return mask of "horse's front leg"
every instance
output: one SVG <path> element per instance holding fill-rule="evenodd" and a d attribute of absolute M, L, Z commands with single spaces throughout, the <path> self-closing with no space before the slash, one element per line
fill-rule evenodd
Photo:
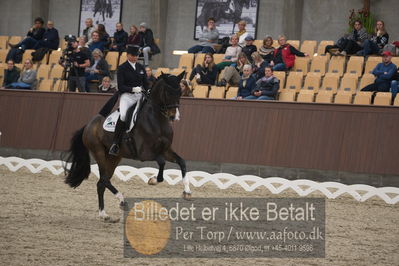
<path fill-rule="evenodd" d="M 165 159 L 168 161 L 173 162 L 178 164 L 181 170 L 182 176 L 182 180 L 184 187 L 183 194 L 183 198 L 187 200 L 191 199 L 191 194 L 189 177 L 187 176 L 186 175 L 186 164 L 184 159 L 182 158 L 171 149 L 169 149 L 165 154 Z"/>
<path fill-rule="evenodd" d="M 155 177 L 150 178 L 148 182 L 149 185 L 156 185 L 158 183 L 163 182 L 164 178 L 163 177 L 164 168 L 165 164 L 165 158 L 161 155 L 160 155 L 156 158 L 156 162 L 157 162 L 159 167 L 159 171 L 156 180 Z"/>

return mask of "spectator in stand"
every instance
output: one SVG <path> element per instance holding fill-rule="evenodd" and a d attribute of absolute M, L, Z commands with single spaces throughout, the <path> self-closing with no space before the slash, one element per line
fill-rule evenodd
<path fill-rule="evenodd" d="M 243 74 L 239 82 L 238 89 L 238 94 L 236 98 L 237 100 L 241 100 L 251 95 L 251 93 L 255 87 L 256 83 L 256 79 L 255 78 L 252 74 L 252 67 L 250 64 L 246 64 L 243 68 Z"/>
<path fill-rule="evenodd" d="M 257 52 L 256 52 L 252 54 L 253 62 L 253 69 L 252 69 L 255 76 L 256 80 L 258 80 L 263 77 L 264 77 L 265 71 L 265 67 L 269 66 L 269 63 L 263 59 L 261 55 Z"/>
<path fill-rule="evenodd" d="M 153 55 L 160 53 L 160 49 L 159 48 L 156 44 L 154 39 L 152 30 L 149 28 L 145 22 L 143 22 L 142 24 L 141 22 L 139 29 L 140 33 L 140 47 L 144 56 L 144 66 L 148 66 L 149 64 L 150 56 Z"/>
<path fill-rule="evenodd" d="M 398 65 L 396 72 L 392 78 L 391 87 L 392 99 L 392 101 L 393 103 L 396 96 L 399 91 L 398 85 L 399 81 L 399 67 Z"/>
<path fill-rule="evenodd" d="M 211 53 L 207 53 L 204 58 L 202 65 L 197 65 L 192 71 L 189 80 L 191 81 L 195 78 L 197 83 L 200 84 L 205 84 L 214 85 L 216 81 L 216 79 L 218 72 L 217 68 L 214 62 L 213 54 Z"/>
<path fill-rule="evenodd" d="M 95 80 L 102 81 L 103 77 L 108 76 L 110 76 L 108 63 L 106 61 L 103 57 L 103 53 L 98 49 L 95 49 L 92 53 L 92 58 L 90 61 L 90 66 L 85 69 L 86 91 L 89 92 L 89 88 L 88 83 Z"/>
<path fill-rule="evenodd" d="M 111 80 L 109 76 L 104 76 L 101 83 L 98 87 L 98 92 L 101 93 L 114 93 L 118 90 L 111 84 Z"/>
<path fill-rule="evenodd" d="M 243 66 L 250 63 L 248 59 L 245 54 L 246 53 L 240 53 L 238 57 L 238 59 L 236 63 L 229 66 L 224 69 L 224 72 L 221 73 L 222 75 L 221 81 L 216 85 L 221 86 L 225 86 L 228 84 L 235 86 L 238 84 L 241 77 L 243 73 Z"/>
<path fill-rule="evenodd" d="M 371 38 L 364 41 L 363 49 L 357 52 L 357 55 L 366 56 L 372 54 L 376 54 L 380 55 L 382 52 L 382 50 L 386 44 L 387 44 L 389 39 L 389 35 L 386 31 L 384 22 L 382 20 L 378 20 L 376 23 L 375 31 L 373 36 Z"/>
<path fill-rule="evenodd" d="M 13 45 L 14 44 L 10 44 L 8 45 L 12 48 L 18 48 L 23 50 L 23 51 L 27 49 L 33 49 L 33 48 L 37 43 L 38 42 L 42 40 L 45 32 L 46 31 L 43 26 L 44 22 L 42 18 L 39 17 L 34 20 L 34 24 L 30 30 L 28 31 L 27 35 L 20 43 Z"/>
<path fill-rule="evenodd" d="M 93 22 L 92 18 L 87 18 L 85 21 L 86 27 L 83 31 L 83 35 L 85 36 L 86 40 L 87 43 L 91 43 L 92 33 L 96 30 L 94 26 L 93 27 Z"/>
<path fill-rule="evenodd" d="M 207 24 L 207 28 L 205 28 L 199 38 L 199 44 L 192 47 L 188 49 L 188 53 L 215 53 L 213 46 L 218 43 L 217 42 L 219 37 L 219 33 L 217 29 L 216 28 L 215 19 L 213 18 L 209 18 Z"/>
<path fill-rule="evenodd" d="M 146 73 L 146 75 L 148 83 L 148 87 L 151 89 L 153 85 L 154 85 L 157 80 L 157 79 L 153 74 L 152 68 L 151 68 L 147 66 L 145 69 Z"/>
<path fill-rule="evenodd" d="M 114 34 L 113 41 L 113 43 L 110 50 L 113 51 L 115 51 L 122 52 L 126 50 L 127 40 L 128 42 L 128 36 L 127 32 L 124 31 L 122 23 L 117 23 L 116 26 L 116 30 Z"/>
<path fill-rule="evenodd" d="M 87 58 L 91 59 L 91 51 L 90 51 L 86 42 L 86 37 L 84 36 L 82 36 L 78 38 L 78 47 L 81 52 L 85 54 Z"/>
<path fill-rule="evenodd" d="M 355 54 L 362 49 L 364 43 L 368 38 L 368 34 L 366 30 L 362 25 L 362 22 L 358 20 L 357 19 L 354 23 L 352 32 L 349 36 L 340 38 L 335 45 L 327 45 L 325 49 L 325 53 L 330 52 L 334 55 L 340 55 L 345 56 L 349 54 Z M 338 49 L 337 51 L 333 53 L 330 50 L 333 49 Z"/>
<path fill-rule="evenodd" d="M 268 64 L 273 67 L 273 71 L 284 71 L 288 70 L 294 66 L 295 60 L 295 55 L 301 57 L 306 57 L 309 55 L 308 54 L 300 52 L 294 47 L 287 43 L 286 38 L 285 36 L 281 35 L 280 35 L 278 39 L 278 40 L 280 47 L 276 49 L 275 50 L 273 56 L 273 60 Z"/>
<path fill-rule="evenodd" d="M 7 87 L 11 85 L 12 83 L 17 82 L 20 76 L 20 69 L 16 67 L 13 60 L 8 60 L 7 63 L 7 69 L 4 70 L 4 78 L 3 82 L 2 87 Z"/>
<path fill-rule="evenodd" d="M 263 58 L 266 62 L 270 63 L 273 59 L 275 49 L 273 46 L 273 40 L 271 36 L 266 36 L 266 37 L 263 41 L 263 45 L 260 47 L 259 52 L 259 53 Z"/>
<path fill-rule="evenodd" d="M 34 90 L 36 85 L 37 80 L 36 79 L 37 72 L 33 68 L 33 64 L 32 60 L 28 59 L 24 62 L 24 67 L 17 82 L 12 83 L 7 86 L 7 88 L 16 89 Z"/>
<path fill-rule="evenodd" d="M 128 38 L 127 45 L 139 46 L 140 44 L 140 35 L 138 30 L 136 26 L 134 25 L 133 24 L 130 28 L 130 34 Z"/>
<path fill-rule="evenodd" d="M 182 79 L 180 83 L 181 92 L 181 96 L 186 97 L 193 97 L 193 94 L 191 88 L 190 90 L 189 82 L 186 80 Z"/>
<path fill-rule="evenodd" d="M 244 99 L 253 100 L 275 100 L 278 92 L 279 86 L 279 81 L 273 74 L 273 70 L 271 66 L 265 68 L 265 76 L 257 81 L 256 84 L 255 89 L 250 93 L 252 94 Z"/>
<path fill-rule="evenodd" d="M 99 32 L 95 31 L 92 34 L 92 41 L 88 46 L 90 51 L 92 52 L 96 49 L 98 49 L 104 52 L 106 45 L 106 43 L 105 42 L 100 40 L 100 36 Z"/>
<path fill-rule="evenodd" d="M 217 67 L 219 71 L 223 70 L 226 67 L 231 65 L 237 61 L 238 59 L 238 55 L 241 53 L 242 49 L 238 44 L 238 41 L 239 39 L 237 35 L 232 35 L 230 39 L 231 46 L 229 46 L 226 50 L 223 61 L 221 63 L 217 64 Z"/>
<path fill-rule="evenodd" d="M 246 21 L 244 20 L 239 21 L 238 24 L 237 23 L 239 31 L 235 34 L 237 35 L 239 39 L 238 43 L 240 47 L 244 47 L 246 45 L 245 38 L 250 35 L 248 33 L 246 30 Z"/>
<path fill-rule="evenodd" d="M 100 37 L 100 41 L 104 42 L 105 44 L 105 48 L 107 51 L 111 43 L 110 37 L 108 33 L 107 33 L 104 25 L 102 24 L 98 24 L 97 27 L 97 32 L 99 33 Z"/>
<path fill-rule="evenodd" d="M 245 39 L 245 41 L 246 45 L 242 48 L 242 53 L 243 51 L 246 55 L 249 61 L 252 63 L 252 54 L 257 51 L 257 48 L 254 44 L 253 46 L 254 38 L 252 36 L 248 35 Z"/>
<path fill-rule="evenodd" d="M 385 51 L 383 54 L 383 62 L 378 64 L 374 69 L 372 73 L 376 77 L 375 82 L 365 87 L 360 91 L 388 92 L 390 92 L 391 82 L 395 73 L 396 73 L 397 69 L 396 65 L 392 63 L 391 58 L 392 60 L 392 55 L 389 51 Z"/>

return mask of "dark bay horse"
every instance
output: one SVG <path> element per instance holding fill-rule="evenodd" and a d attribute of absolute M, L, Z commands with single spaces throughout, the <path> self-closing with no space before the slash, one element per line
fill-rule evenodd
<path fill-rule="evenodd" d="M 150 96 L 143 104 L 134 127 L 130 132 L 125 134 L 120 148 L 120 152 L 118 157 L 107 154 L 112 143 L 113 133 L 103 130 L 103 122 L 112 109 L 118 99 L 118 94 L 114 94 L 97 115 L 86 125 L 75 133 L 71 141 L 71 146 L 66 161 L 71 163 L 70 169 L 65 168 L 66 174 L 65 183 L 74 188 L 78 187 L 90 174 L 90 153 L 96 161 L 99 168 L 100 178 L 97 184 L 97 189 L 99 205 L 99 216 L 105 219 L 110 219 L 104 209 L 104 192 L 107 187 L 119 200 L 121 209 L 125 206 L 124 196 L 110 183 L 115 169 L 123 158 L 145 161 L 156 161 L 160 167 L 157 177 L 150 178 L 148 184 L 153 185 L 163 181 L 163 173 L 165 161 L 175 162 L 180 166 L 184 185 L 183 197 L 188 200 L 191 195 L 186 169 L 185 161 L 172 150 L 173 131 L 171 125 L 171 120 L 175 120 L 178 115 L 178 110 L 181 93 L 179 84 L 185 73 L 184 72 L 177 76 L 162 74 L 151 90 Z"/>

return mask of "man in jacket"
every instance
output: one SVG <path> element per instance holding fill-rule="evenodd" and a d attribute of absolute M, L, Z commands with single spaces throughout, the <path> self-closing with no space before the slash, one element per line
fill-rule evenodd
<path fill-rule="evenodd" d="M 215 53 L 213 46 L 218 43 L 217 42 L 219 37 L 219 33 L 217 29 L 216 28 L 215 19 L 213 18 L 209 18 L 208 21 L 208 27 L 205 29 L 203 31 L 199 38 L 200 43 L 199 44 L 192 47 L 188 50 L 188 53 Z"/>
<path fill-rule="evenodd" d="M 128 39 L 128 35 L 127 32 L 124 31 L 122 23 L 117 23 L 116 26 L 116 30 L 113 37 L 113 43 L 111 49 L 111 51 L 116 51 L 121 52 L 125 51 L 125 48 L 127 44 Z"/>
<path fill-rule="evenodd" d="M 148 66 L 149 64 L 149 60 L 151 55 L 154 55 L 160 53 L 160 49 L 159 48 L 156 44 L 154 39 L 152 30 L 148 28 L 147 24 L 144 22 L 142 23 L 141 23 L 139 28 L 140 42 L 140 47 L 142 52 L 144 56 L 144 66 Z"/>
<path fill-rule="evenodd" d="M 121 143 L 123 134 L 127 128 L 129 121 L 127 121 L 127 112 L 130 108 L 138 103 L 142 97 L 142 93 L 148 91 L 148 84 L 145 69 L 142 65 L 137 62 L 139 53 L 139 47 L 135 46 L 127 46 L 127 61 L 118 67 L 117 74 L 118 89 L 121 93 L 119 109 L 120 111 L 120 116 L 116 124 L 113 142 L 112 146 L 110 147 L 109 154 L 116 156 L 119 154 L 119 147 Z"/>
<path fill-rule="evenodd" d="M 279 81 L 273 74 L 273 69 L 269 66 L 265 68 L 265 76 L 257 81 L 255 89 L 252 91 L 251 95 L 245 98 L 245 99 L 252 100 L 275 100 L 276 98 L 279 87 Z"/>
<path fill-rule="evenodd" d="M 8 45 L 12 48 L 18 48 L 23 50 L 23 51 L 27 49 L 33 49 L 36 44 L 43 39 L 44 33 L 45 33 L 45 29 L 43 27 L 44 22 L 42 18 L 39 17 L 35 19 L 33 27 L 28 31 L 27 35 L 20 43 L 13 45 L 14 44 L 10 44 Z"/>

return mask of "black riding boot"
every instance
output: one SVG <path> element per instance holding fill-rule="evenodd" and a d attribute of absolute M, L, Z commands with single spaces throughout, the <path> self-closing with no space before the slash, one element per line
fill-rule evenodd
<path fill-rule="evenodd" d="M 109 154 L 114 156 L 118 156 L 119 152 L 119 146 L 121 143 L 123 134 L 126 129 L 126 123 L 124 122 L 119 118 L 116 124 L 114 135 L 113 142 L 112 146 L 110 147 Z"/>

